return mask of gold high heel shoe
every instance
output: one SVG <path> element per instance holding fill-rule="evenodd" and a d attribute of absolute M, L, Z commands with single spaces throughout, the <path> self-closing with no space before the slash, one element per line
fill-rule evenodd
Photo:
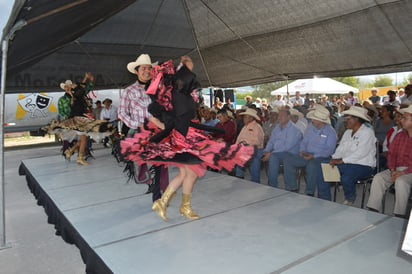
<path fill-rule="evenodd" d="M 81 165 L 86 165 L 90 164 L 83 158 L 83 153 L 79 153 L 78 156 L 77 160 L 76 162 Z"/>
<path fill-rule="evenodd" d="M 182 193 L 182 200 L 181 205 L 179 210 L 181 215 L 185 216 L 187 218 L 192 220 L 199 219 L 200 217 L 196 212 L 195 213 L 191 207 L 191 194 L 186 194 Z"/>
<path fill-rule="evenodd" d="M 166 215 L 166 210 L 171 200 L 175 194 L 176 192 L 176 190 L 175 190 L 169 186 L 167 188 L 160 199 L 157 200 L 153 203 L 152 210 L 156 211 L 161 218 L 166 221 L 168 220 L 167 216 Z"/>
<path fill-rule="evenodd" d="M 75 147 L 74 145 L 73 147 L 66 149 L 64 153 L 65 155 L 66 160 L 69 160 L 69 162 L 71 157 L 77 149 L 76 145 Z"/>

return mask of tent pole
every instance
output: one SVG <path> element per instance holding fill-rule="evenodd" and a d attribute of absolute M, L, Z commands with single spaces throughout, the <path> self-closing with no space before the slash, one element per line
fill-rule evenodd
<path fill-rule="evenodd" d="M 286 103 L 289 103 L 289 95 L 290 97 L 289 91 L 288 80 L 288 76 L 286 76 L 286 80 L 287 86 L 286 84 L 287 90 L 287 94 L 286 99 L 287 97 Z"/>
<path fill-rule="evenodd" d="M 187 4 L 185 0 L 182 0 L 183 7 L 186 15 L 186 19 L 187 19 L 192 31 L 192 34 L 196 45 L 196 49 L 198 52 L 202 65 L 209 83 L 209 87 L 212 87 L 212 83 L 203 57 L 200 49 L 198 40 L 193 26 L 192 19 L 191 21 L 189 10 Z"/>
<path fill-rule="evenodd" d="M 1 108 L 0 123 L 0 139 L 1 137 L 0 146 L 0 206 L 0 249 L 4 249 L 10 247 L 10 246 L 6 244 L 6 235 L 5 212 L 5 191 L 4 168 L 5 163 L 4 160 L 4 127 L 5 105 L 5 93 L 6 83 L 7 61 L 9 41 L 14 38 L 14 33 L 24 27 L 27 23 L 23 20 L 16 23 L 10 30 L 8 34 L 4 36 L 4 38 L 2 41 L 2 60 L 0 90 L 1 90 L 0 103 Z"/>
<path fill-rule="evenodd" d="M 1 138 L 0 147 L 0 152 L 1 156 L 0 163 L 0 178 L 1 182 L 0 187 L 0 249 L 6 248 L 5 215 L 5 192 L 4 169 L 4 126 L 5 104 L 5 88 L 6 76 L 7 60 L 8 42 L 7 38 L 2 41 L 2 59 L 1 82 L 1 104 L 0 102 L 1 109 L 1 113 L 0 124 L 1 122 L 0 133 Z"/>

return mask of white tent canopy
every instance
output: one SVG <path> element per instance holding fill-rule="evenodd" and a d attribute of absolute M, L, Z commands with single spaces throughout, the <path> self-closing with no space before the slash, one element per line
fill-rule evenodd
<path fill-rule="evenodd" d="M 352 90 L 355 94 L 359 91 L 357 88 L 344 84 L 338 81 L 334 80 L 330 78 L 312 78 L 310 79 L 302 79 L 294 81 L 278 89 L 271 91 L 271 95 L 278 95 L 276 94 L 286 95 L 288 90 L 290 95 L 294 95 L 296 91 L 300 91 L 302 95 L 306 93 L 319 94 L 342 94 L 347 93 Z"/>

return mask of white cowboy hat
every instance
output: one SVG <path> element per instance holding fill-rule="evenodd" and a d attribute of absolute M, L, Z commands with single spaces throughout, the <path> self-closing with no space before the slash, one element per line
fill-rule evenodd
<path fill-rule="evenodd" d="M 311 119 L 312 120 L 316 120 L 327 124 L 331 124 L 330 116 L 330 112 L 324 107 L 320 105 L 317 105 L 315 109 L 307 113 L 307 118 Z"/>
<path fill-rule="evenodd" d="M 271 107 L 273 108 L 270 110 L 270 113 L 279 113 L 279 109 L 276 105 L 275 107 Z"/>
<path fill-rule="evenodd" d="M 155 66 L 159 63 L 158 62 L 152 63 L 151 60 L 150 56 L 147 54 L 140 54 L 136 60 L 136 61 L 128 63 L 127 66 L 128 71 L 134 74 L 136 74 L 136 72 L 135 68 L 141 65 L 148 65 Z"/>
<path fill-rule="evenodd" d="M 66 89 L 64 88 L 68 85 L 72 86 L 73 84 L 71 80 L 67 80 L 63 83 L 60 83 L 60 88 L 64 90 Z"/>
<path fill-rule="evenodd" d="M 375 116 L 378 116 L 379 115 L 379 111 L 377 109 L 375 105 L 371 104 L 367 105 L 366 104 L 366 109 L 373 111 Z"/>
<path fill-rule="evenodd" d="M 398 111 L 402 114 L 407 113 L 408 113 L 412 114 L 412 105 L 410 105 L 406 108 L 403 108 Z"/>
<path fill-rule="evenodd" d="M 289 109 L 290 115 L 298 116 L 300 118 L 304 118 L 304 115 L 300 112 L 297 110 L 293 108 L 291 108 Z"/>
<path fill-rule="evenodd" d="M 368 111 L 365 108 L 356 106 L 351 106 L 350 109 L 342 112 L 343 115 L 351 115 L 360 118 L 369 122 L 370 122 L 370 118 L 367 114 Z"/>
<path fill-rule="evenodd" d="M 255 109 L 249 108 L 244 112 L 243 112 L 238 115 L 248 115 L 254 118 L 259 121 L 260 121 L 260 117 L 257 115 L 257 111 Z"/>

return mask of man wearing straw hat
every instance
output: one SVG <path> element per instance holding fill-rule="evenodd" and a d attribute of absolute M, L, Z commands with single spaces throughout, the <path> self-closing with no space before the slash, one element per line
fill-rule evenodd
<path fill-rule="evenodd" d="M 142 127 L 146 118 L 150 118 L 151 116 L 148 110 L 148 106 L 152 102 L 150 97 L 146 93 L 146 89 L 150 83 L 152 66 L 158 65 L 156 63 L 152 63 L 149 54 L 140 54 L 136 60 L 127 64 L 127 70 L 131 73 L 137 75 L 137 81 L 125 89 L 121 95 L 120 100 L 120 104 L 118 110 L 118 116 L 127 127 L 129 127 L 128 136 L 133 135 L 138 129 Z M 149 189 L 152 194 L 152 200 L 154 201 L 161 197 L 160 190 L 165 190 L 168 183 L 168 175 L 164 176 L 160 174 L 167 174 L 167 168 L 160 166 L 156 166 L 155 171 L 154 182 Z M 138 168 L 142 170 L 147 170 L 147 166 L 143 165 Z M 148 170 L 145 172 L 141 172 L 148 174 Z"/>
<path fill-rule="evenodd" d="M 279 167 L 289 153 L 297 155 L 299 152 L 299 147 L 302 137 L 300 130 L 290 120 L 290 112 L 286 109 L 280 109 L 278 116 L 278 123 L 273 131 L 272 130 L 271 136 L 264 150 L 264 154 L 262 158 L 263 162 L 269 161 L 268 168 L 268 182 L 269 186 L 278 187 L 278 182 Z M 291 191 L 297 191 L 296 182 L 285 181 L 285 189 Z"/>
<path fill-rule="evenodd" d="M 242 143 L 250 145 L 256 146 L 255 154 L 254 155 L 250 162 L 250 169 L 251 181 L 255 182 L 260 183 L 261 163 L 261 159 L 263 152 L 264 132 L 261 126 L 257 121 L 261 121 L 255 109 L 248 108 L 246 111 L 239 114 L 243 116 L 244 125 L 237 138 L 235 143 Z M 235 173 L 236 177 L 244 178 L 245 169 L 240 166 L 236 166 Z"/>
<path fill-rule="evenodd" d="M 356 182 L 371 175 L 372 175 L 376 166 L 376 138 L 373 129 L 365 125 L 366 122 L 370 122 L 366 109 L 358 106 L 351 106 L 350 109 L 342 112 L 344 116 L 347 127 L 338 146 L 329 163 L 332 167 L 337 166 L 341 175 L 341 182 L 343 186 L 345 199 L 343 203 L 347 205 L 352 205 L 356 198 Z"/>
<path fill-rule="evenodd" d="M 396 135 L 389 148 L 388 161 L 388 169 L 385 170 L 375 175 L 372 182 L 370 196 L 367 205 L 367 207 L 375 211 L 380 211 L 381 209 L 382 202 L 386 189 L 390 187 L 394 182 L 395 190 L 395 201 L 394 214 L 399 217 L 406 217 L 407 212 L 406 211 L 412 185 L 412 105 L 399 111 L 402 115 L 401 122 L 403 130 Z"/>
<path fill-rule="evenodd" d="M 136 61 L 128 63 L 127 68 L 129 72 L 137 75 L 137 81 L 124 90 L 120 98 L 120 103 L 118 111 L 119 118 L 130 128 L 129 134 L 132 134 L 135 130 L 143 125 L 145 119 L 151 116 L 148 110 L 148 106 L 151 102 L 150 96 L 146 94 L 145 88 L 150 82 L 152 65 L 150 56 L 147 54 L 141 54 L 136 60 Z"/>
<path fill-rule="evenodd" d="M 302 141 L 300 145 L 300 150 L 299 155 L 289 154 L 284 160 L 284 175 L 285 181 L 292 182 L 297 182 L 296 173 L 296 168 L 301 167 L 305 167 L 306 173 L 306 184 L 307 182 L 305 193 L 310 196 L 313 196 L 317 186 L 318 190 L 318 197 L 327 200 L 331 200 L 330 188 L 330 184 L 324 182 L 323 179 L 321 167 L 321 163 L 328 163 L 333 152 L 335 151 L 337 139 L 337 134 L 331 125 L 330 114 L 326 108 L 318 104 L 315 109 L 311 111 L 307 114 L 307 118 L 311 119 L 311 123 L 306 130 Z"/>

